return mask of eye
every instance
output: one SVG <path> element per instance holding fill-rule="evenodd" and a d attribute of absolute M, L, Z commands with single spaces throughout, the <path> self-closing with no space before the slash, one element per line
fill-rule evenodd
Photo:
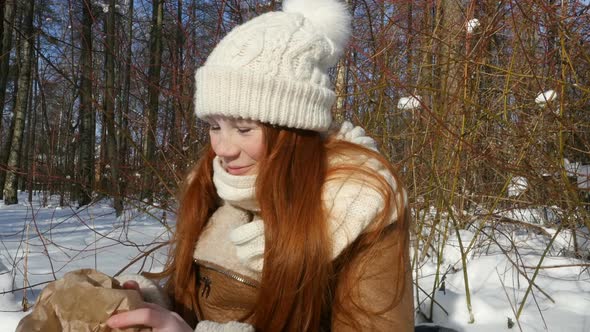
<path fill-rule="evenodd" d="M 238 128 L 239 133 L 244 134 L 248 133 L 253 129 L 251 128 L 243 127 L 245 128 Z"/>
<path fill-rule="evenodd" d="M 209 124 L 209 131 L 216 131 L 220 129 L 220 126 L 219 126 L 215 124 Z"/>

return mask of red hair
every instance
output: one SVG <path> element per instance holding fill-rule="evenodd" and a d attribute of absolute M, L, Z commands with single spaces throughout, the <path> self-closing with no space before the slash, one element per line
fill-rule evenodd
<path fill-rule="evenodd" d="M 357 162 L 345 163 L 333 167 L 328 164 L 329 157 L 338 156 L 345 160 L 376 159 L 400 182 L 391 166 L 380 154 L 356 144 L 330 138 L 325 139 L 317 132 L 263 125 L 266 156 L 260 161 L 256 185 L 256 193 L 265 227 L 265 243 L 264 263 L 257 304 L 254 309 L 254 325 L 258 331 L 298 331 L 319 330 L 322 315 L 333 306 L 330 289 L 336 270 L 331 255 L 332 247 L 328 230 L 327 215 L 322 202 L 322 189 L 325 181 L 362 179 L 382 195 L 384 203 L 383 208 L 368 230 L 354 244 L 355 251 L 369 248 L 383 233 L 393 212 L 397 211 L 396 231 L 402 248 L 407 251 L 408 243 L 408 219 L 402 202 L 395 199 L 401 184 L 395 193 L 384 177 L 372 169 Z M 193 264 L 193 249 L 198 238 L 212 214 L 220 205 L 212 180 L 212 162 L 215 155 L 209 146 L 189 175 L 182 190 L 174 244 L 166 268 L 157 278 L 169 277 L 166 285 L 175 305 L 174 309 L 190 324 L 196 324 L 197 277 Z M 393 300 L 392 305 L 399 303 L 404 287 L 406 269 L 399 269 L 396 287 L 398 296 Z M 345 270 L 347 257 L 354 254 L 346 250 L 336 262 Z M 404 267 L 405 251 L 399 254 L 399 266 Z"/>

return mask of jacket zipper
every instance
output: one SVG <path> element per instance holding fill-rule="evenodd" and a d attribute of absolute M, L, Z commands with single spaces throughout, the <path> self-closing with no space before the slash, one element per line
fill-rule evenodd
<path fill-rule="evenodd" d="M 205 276 L 204 277 L 200 277 L 200 279 L 203 283 L 204 285 L 201 292 L 201 297 L 204 297 L 208 299 L 211 288 L 211 279 Z"/>
<path fill-rule="evenodd" d="M 228 271 L 217 268 L 207 264 L 202 261 L 199 261 L 195 260 L 195 263 L 204 267 L 222 274 L 228 277 L 251 287 L 257 288 L 258 286 L 255 284 L 238 275 Z M 209 283 L 209 289 L 210 287 L 210 281 Z"/>

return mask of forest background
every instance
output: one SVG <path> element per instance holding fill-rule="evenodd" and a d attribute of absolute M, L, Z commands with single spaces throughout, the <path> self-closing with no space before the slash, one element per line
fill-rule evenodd
<path fill-rule="evenodd" d="M 353 17 L 353 38 L 342 59 L 331 72 L 337 96 L 334 115 L 337 121 L 350 120 L 366 129 L 379 143 L 381 151 L 397 166 L 408 190 L 413 216 L 414 267 L 427 257 L 442 257 L 442 242 L 463 229 L 479 230 L 510 225 L 542 232 L 540 225 L 557 229 L 588 229 L 590 225 L 590 6 L 588 1 L 527 0 L 421 1 L 346 0 Z M 207 141 L 206 125 L 195 118 L 193 110 L 194 73 L 219 40 L 236 25 L 267 11 L 280 10 L 281 1 L 245 0 L 2 0 L 0 8 L 0 103 L 3 107 L 0 128 L 0 196 L 6 206 L 18 203 L 18 192 L 28 192 L 29 203 L 35 196 L 44 204 L 58 196 L 60 206 L 87 207 L 104 198 L 110 198 L 118 217 L 127 209 L 154 206 L 166 212 L 160 220 L 174 219 L 178 186 Z M 574 237 L 570 255 L 588 261 L 590 252 Z M 510 215 L 510 211 L 542 211 L 529 219 Z M 434 287 L 439 287 L 445 271 L 437 270 Z M 464 266 L 470 246 L 460 250 Z"/>

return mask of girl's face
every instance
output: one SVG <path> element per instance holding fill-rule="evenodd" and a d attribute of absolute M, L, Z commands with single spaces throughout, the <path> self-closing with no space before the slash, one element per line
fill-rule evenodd
<path fill-rule="evenodd" d="M 239 119 L 219 116 L 215 116 L 208 119 L 210 126 L 209 132 L 211 145 L 215 153 L 221 161 L 222 167 L 229 173 L 233 175 L 252 175 L 257 173 L 259 160 L 263 157 L 265 147 L 262 126 L 258 121 Z"/>

